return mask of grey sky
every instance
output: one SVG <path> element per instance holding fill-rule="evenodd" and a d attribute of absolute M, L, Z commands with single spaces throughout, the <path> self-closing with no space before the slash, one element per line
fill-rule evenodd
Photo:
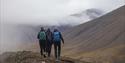
<path fill-rule="evenodd" d="M 51 24 L 58 23 L 57 19 L 59 19 L 63 17 L 67 16 L 71 14 L 76 13 L 80 11 L 84 11 L 86 9 L 93 8 L 97 8 L 102 10 L 106 12 L 108 12 L 117 8 L 125 4 L 125 0 L 1 0 L 1 13 L 2 11 L 1 17 L 2 19 L 1 20 L 6 23 L 6 22 L 11 23 L 30 23 L 28 24 L 33 23 L 39 24 L 37 23 L 45 24 Z"/>

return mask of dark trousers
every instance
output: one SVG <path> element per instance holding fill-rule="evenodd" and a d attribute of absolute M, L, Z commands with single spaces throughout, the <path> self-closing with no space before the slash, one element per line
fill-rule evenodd
<path fill-rule="evenodd" d="M 47 43 L 46 50 L 48 54 L 48 57 L 50 57 L 52 45 L 52 41 L 50 40 L 48 40 Z"/>
<path fill-rule="evenodd" d="M 41 57 L 43 54 L 44 53 L 46 52 L 46 40 L 39 40 L 40 49 Z"/>
<path fill-rule="evenodd" d="M 55 55 L 56 58 L 59 58 L 61 53 L 61 41 L 54 41 L 54 43 Z"/>

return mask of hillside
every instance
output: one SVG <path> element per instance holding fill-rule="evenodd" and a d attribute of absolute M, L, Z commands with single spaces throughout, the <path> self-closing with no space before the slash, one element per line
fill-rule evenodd
<path fill-rule="evenodd" d="M 125 53 L 122 52 L 125 52 L 125 27 L 124 29 L 125 25 L 125 6 L 122 7 L 111 12 L 103 16 L 88 22 L 77 26 L 64 32 L 65 40 L 66 44 L 63 50 L 64 55 L 67 56 L 74 58 L 75 58 L 92 62 L 103 63 L 124 63 L 125 61 Z"/>

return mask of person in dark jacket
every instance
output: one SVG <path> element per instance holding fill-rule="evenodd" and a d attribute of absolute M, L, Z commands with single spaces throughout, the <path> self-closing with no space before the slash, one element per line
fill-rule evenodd
<path fill-rule="evenodd" d="M 46 31 L 47 38 L 47 42 L 46 46 L 48 57 L 50 57 L 52 45 L 53 44 L 52 37 L 52 33 L 50 29 L 48 27 L 47 33 Z"/>
<path fill-rule="evenodd" d="M 37 36 L 38 40 L 39 40 L 40 50 L 41 56 L 47 57 L 46 56 L 46 33 L 43 27 L 41 27 L 41 29 Z"/>
<path fill-rule="evenodd" d="M 56 29 L 54 29 L 53 36 L 53 40 L 55 53 L 56 60 L 60 60 L 61 48 L 61 40 L 64 45 L 64 40 L 62 36 L 61 32 L 60 32 Z"/>

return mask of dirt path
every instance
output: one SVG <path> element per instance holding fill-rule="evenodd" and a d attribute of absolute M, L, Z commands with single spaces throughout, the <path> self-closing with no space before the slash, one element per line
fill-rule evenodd
<path fill-rule="evenodd" d="M 55 61 L 54 57 L 48 58 L 42 58 L 40 54 L 39 53 L 35 53 L 30 51 L 20 51 L 18 52 L 8 52 L 1 55 L 0 56 L 0 62 L 3 63 L 86 63 L 88 62 L 83 62 L 77 61 L 73 59 L 62 57 L 60 61 Z"/>

